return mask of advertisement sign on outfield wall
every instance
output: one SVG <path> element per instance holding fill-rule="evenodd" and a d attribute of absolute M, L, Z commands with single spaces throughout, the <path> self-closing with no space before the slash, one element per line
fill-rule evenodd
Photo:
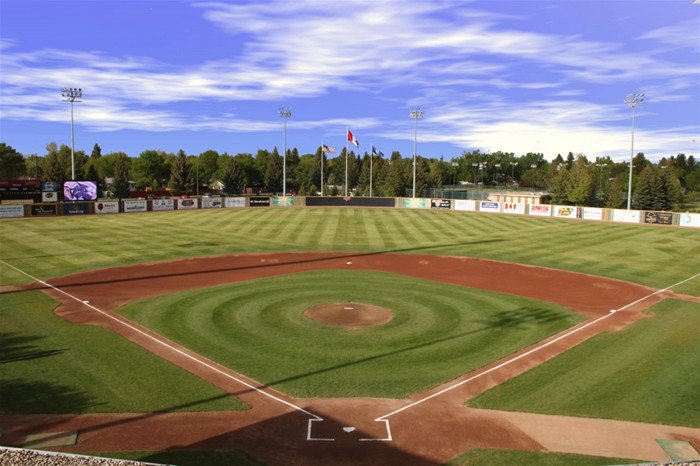
<path fill-rule="evenodd" d="M 84 215 L 90 213 L 90 203 L 84 202 L 77 202 L 79 203 L 62 204 L 62 211 L 63 215 Z"/>
<path fill-rule="evenodd" d="M 57 202 L 58 200 L 58 193 L 56 192 L 42 192 L 42 202 L 50 203 L 51 202 Z"/>
<path fill-rule="evenodd" d="M 147 200 L 125 200 L 123 202 L 124 208 L 124 212 L 143 212 L 147 211 Z"/>
<path fill-rule="evenodd" d="M 421 209 L 426 208 L 427 204 L 427 199 L 423 198 L 403 198 L 403 207 L 406 208 L 417 209 Z"/>
<path fill-rule="evenodd" d="M 58 204 L 34 204 L 30 206 L 30 212 L 32 216 L 53 216 L 57 215 L 58 209 Z"/>
<path fill-rule="evenodd" d="M 642 217 L 643 223 L 652 224 L 668 225 L 672 225 L 673 218 L 673 214 L 669 212 L 644 212 Z"/>
<path fill-rule="evenodd" d="M 476 201 L 472 200 L 465 200 L 459 199 L 461 200 L 455 200 L 455 210 L 464 211 L 476 211 Z"/>
<path fill-rule="evenodd" d="M 187 198 L 178 198 L 177 201 L 177 209 L 180 210 L 192 210 L 197 209 L 199 208 L 197 199 Z"/>
<path fill-rule="evenodd" d="M 224 200 L 224 207 L 229 208 L 236 208 L 245 207 L 246 205 L 246 201 L 245 197 L 226 197 Z"/>
<path fill-rule="evenodd" d="M 578 218 L 578 208 L 575 206 L 562 206 L 554 205 L 553 208 L 553 213 L 554 217 L 565 218 Z"/>
<path fill-rule="evenodd" d="M 529 207 L 529 215 L 535 216 L 539 216 L 550 217 L 552 213 L 552 205 L 536 204 L 531 204 Z"/>
<path fill-rule="evenodd" d="M 592 220 L 603 221 L 603 208 L 586 207 L 582 207 L 582 218 L 588 220 Z"/>
<path fill-rule="evenodd" d="M 503 202 L 503 212 L 509 214 L 519 214 L 524 215 L 525 211 L 526 205 L 521 203 L 513 203 Z"/>
<path fill-rule="evenodd" d="M 119 201 L 99 201 L 95 203 L 95 213 L 99 214 L 114 213 L 119 213 Z"/>
<path fill-rule="evenodd" d="M 276 196 L 271 198 L 271 205 L 274 206 L 282 207 L 293 206 L 294 204 L 294 197 L 292 196 Z"/>
<path fill-rule="evenodd" d="M 266 207 L 270 206 L 270 198 L 268 197 L 250 197 L 250 207 Z"/>
<path fill-rule="evenodd" d="M 11 218 L 24 217 L 24 205 L 0 205 L 0 218 Z"/>
<path fill-rule="evenodd" d="M 485 212 L 496 213 L 500 212 L 500 202 L 482 201 L 481 200 L 479 207 L 479 211 Z"/>
<path fill-rule="evenodd" d="M 222 198 L 220 197 L 203 197 L 202 200 L 202 208 L 221 208 L 222 206 Z"/>
<path fill-rule="evenodd" d="M 66 181 L 64 184 L 64 191 L 63 189 L 64 200 L 72 201 L 81 200 L 85 201 L 97 199 L 97 192 L 96 183 L 92 181 Z"/>
<path fill-rule="evenodd" d="M 612 221 L 616 222 L 631 223 L 640 223 L 641 216 L 641 212 L 637 210 L 633 210 L 613 209 Z"/>
<path fill-rule="evenodd" d="M 451 200 L 449 199 L 431 199 L 431 209 L 451 209 Z"/>
<path fill-rule="evenodd" d="M 174 210 L 174 199 L 154 199 L 152 202 L 152 211 L 170 211 Z"/>
<path fill-rule="evenodd" d="M 700 214 L 683 213 L 679 215 L 679 225 L 685 227 L 693 227 L 700 228 Z"/>

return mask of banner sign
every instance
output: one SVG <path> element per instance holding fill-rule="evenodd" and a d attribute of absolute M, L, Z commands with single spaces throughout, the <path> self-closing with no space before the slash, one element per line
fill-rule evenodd
<path fill-rule="evenodd" d="M 431 199 L 431 209 L 451 209 L 451 200 L 449 199 Z"/>
<path fill-rule="evenodd" d="M 700 214 L 683 213 L 679 215 L 679 225 L 685 227 L 691 227 L 700 228 Z"/>
<path fill-rule="evenodd" d="M 641 212 L 637 210 L 632 210 L 614 209 L 613 212 L 612 221 L 616 222 L 633 223 L 640 223 Z"/>
<path fill-rule="evenodd" d="M 276 206 L 282 207 L 287 206 L 293 206 L 294 204 L 294 197 L 292 196 L 276 196 L 271 198 L 271 205 Z"/>
<path fill-rule="evenodd" d="M 673 214 L 668 212 L 644 212 L 643 218 L 643 222 L 649 224 L 672 225 Z"/>
<path fill-rule="evenodd" d="M 34 199 L 4 199 L 0 201 L 0 204 L 5 205 L 30 205 L 34 203 Z"/>
<path fill-rule="evenodd" d="M 225 198 L 224 199 L 224 207 L 229 208 L 236 208 L 245 207 L 246 205 L 246 198 L 244 197 L 227 197 Z"/>
<path fill-rule="evenodd" d="M 63 215 L 82 215 L 90 213 L 90 203 L 84 202 L 80 202 L 78 203 L 64 203 L 62 206 L 62 211 Z"/>
<path fill-rule="evenodd" d="M 465 200 L 459 199 L 461 200 L 455 200 L 455 210 L 466 211 L 476 211 L 476 201 L 472 200 Z"/>
<path fill-rule="evenodd" d="M 91 181 L 66 181 L 64 184 L 64 200 L 70 201 L 81 200 L 97 200 L 97 188 L 95 183 Z"/>
<path fill-rule="evenodd" d="M 482 201 L 481 200 L 479 208 L 479 211 L 495 213 L 500 212 L 500 202 Z"/>
<path fill-rule="evenodd" d="M 553 208 L 553 213 L 554 217 L 563 218 L 578 218 L 578 208 L 575 206 L 562 206 L 554 205 Z"/>
<path fill-rule="evenodd" d="M 582 210 L 582 218 L 588 220 L 592 220 L 603 221 L 603 208 L 585 207 Z"/>
<path fill-rule="evenodd" d="M 30 208 L 30 212 L 32 216 L 53 216 L 57 215 L 58 209 L 56 204 L 33 204 Z"/>
<path fill-rule="evenodd" d="M 427 204 L 427 199 L 423 198 L 403 198 L 403 207 L 405 208 L 418 209 L 422 209 L 426 208 Z"/>
<path fill-rule="evenodd" d="M 57 192 L 53 191 L 46 191 L 42 192 L 42 202 L 57 202 L 58 200 L 58 196 Z"/>
<path fill-rule="evenodd" d="M 124 212 L 143 212 L 147 211 L 147 200 L 125 200 L 123 202 L 124 208 Z"/>
<path fill-rule="evenodd" d="M 374 207 L 396 207 L 396 198 L 382 197 L 357 197 L 351 196 L 339 197 L 323 197 L 311 196 L 305 198 L 306 206 L 351 206 Z M 251 198 L 251 206 L 253 206 L 253 198 Z"/>
<path fill-rule="evenodd" d="M 154 199 L 152 202 L 152 211 L 169 211 L 174 210 L 174 199 Z"/>
<path fill-rule="evenodd" d="M 49 181 L 42 183 L 41 188 L 42 192 L 57 192 L 58 190 L 58 183 L 53 181 Z"/>
<path fill-rule="evenodd" d="M 115 213 L 119 213 L 119 201 L 99 201 L 95 203 L 95 214 Z"/>
<path fill-rule="evenodd" d="M 0 218 L 11 218 L 24 217 L 24 205 L 0 205 Z"/>
<path fill-rule="evenodd" d="M 521 203 L 503 203 L 503 211 L 504 213 L 513 214 L 519 214 L 524 215 L 525 213 L 525 209 L 526 205 Z"/>
<path fill-rule="evenodd" d="M 177 201 L 177 209 L 180 210 L 192 210 L 197 209 L 199 208 L 197 199 L 189 198 L 178 198 Z"/>
<path fill-rule="evenodd" d="M 529 207 L 529 215 L 535 216 L 539 216 L 550 217 L 552 213 L 552 205 L 536 204 L 531 204 Z"/>
<path fill-rule="evenodd" d="M 266 207 L 270 206 L 270 198 L 268 197 L 250 197 L 249 203 L 250 201 L 250 207 Z"/>
<path fill-rule="evenodd" d="M 221 208 L 222 206 L 222 198 L 220 197 L 204 197 L 200 200 L 202 200 L 202 208 Z"/>

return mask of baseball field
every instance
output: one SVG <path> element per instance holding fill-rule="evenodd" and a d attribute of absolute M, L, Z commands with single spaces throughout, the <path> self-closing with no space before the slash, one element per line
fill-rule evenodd
<path fill-rule="evenodd" d="M 700 375 L 700 231 L 690 229 L 446 211 L 345 207 L 226 209 L 72 217 L 10 219 L 0 222 L 0 444 L 187 464 L 484 464 L 506 462 L 525 464 L 622 464 L 638 461 L 668 461 L 700 450 Z M 71 443 L 51 444 L 41 434 L 58 437 L 67 432 L 78 434 Z"/>

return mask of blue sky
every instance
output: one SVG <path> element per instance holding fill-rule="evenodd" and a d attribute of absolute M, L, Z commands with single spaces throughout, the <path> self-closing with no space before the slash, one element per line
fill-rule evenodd
<path fill-rule="evenodd" d="M 302 153 L 311 152 L 322 142 L 339 149 L 345 145 L 345 128 L 349 126 L 366 151 L 372 143 L 387 154 L 396 149 L 409 156 L 413 150 L 413 123 L 408 114 L 412 107 L 422 107 L 425 117 L 418 123 L 418 153 L 430 157 L 455 157 L 465 150 L 543 152 L 548 159 L 570 151 L 593 157 L 607 155 L 619 160 L 629 157 L 631 111 L 624 103 L 625 93 L 644 92 L 647 100 L 636 110 L 635 148 L 653 158 L 680 153 L 700 155 L 700 4 L 689 1 L 544 1 L 443 2 L 439 1 L 186 2 L 166 1 L 53 1 L 49 2 L 1 0 L 0 5 L 0 138 L 21 152 L 43 154 L 49 141 L 70 144 L 69 104 L 60 100 L 60 87 L 82 87 L 85 98 L 75 106 L 76 149 L 88 151 L 98 142 L 105 152 L 124 151 L 135 157 L 146 148 L 197 153 L 211 149 L 232 154 L 283 145 L 281 106 L 293 108 L 287 131 L 288 147 L 297 146 Z"/>

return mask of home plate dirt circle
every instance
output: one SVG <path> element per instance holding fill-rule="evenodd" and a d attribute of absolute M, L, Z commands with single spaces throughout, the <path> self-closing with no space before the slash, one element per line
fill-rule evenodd
<path fill-rule="evenodd" d="M 361 303 L 346 302 L 344 303 L 329 303 L 315 306 L 308 309 L 303 312 L 305 316 L 315 321 L 329 325 L 338 326 L 350 329 L 360 329 L 380 325 L 391 321 L 393 314 L 389 309 L 383 307 Z"/>

